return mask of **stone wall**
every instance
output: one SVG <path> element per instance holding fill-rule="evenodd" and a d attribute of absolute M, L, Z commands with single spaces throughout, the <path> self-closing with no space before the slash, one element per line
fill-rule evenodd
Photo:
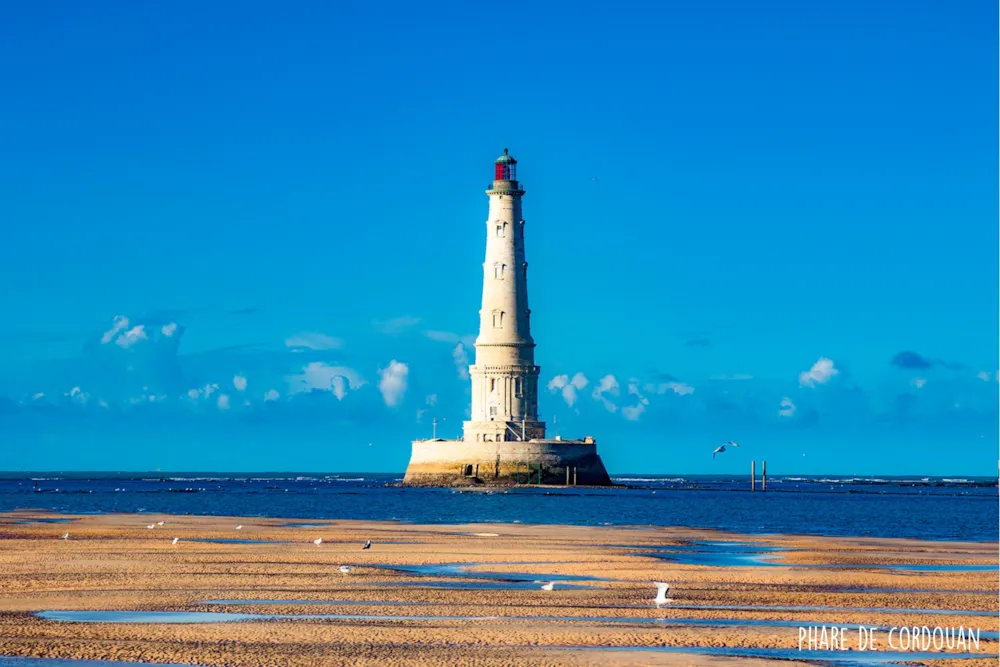
<path fill-rule="evenodd" d="M 570 485 L 575 477 L 578 485 L 610 485 L 611 481 L 593 442 L 561 440 L 551 440 L 478 443 L 454 440 L 421 440 L 412 442 L 412 453 L 403 484 L 419 486 L 448 486 L 460 484 L 510 485 L 520 483 L 538 484 L 540 473 L 542 485 L 566 485 L 568 467 Z"/>

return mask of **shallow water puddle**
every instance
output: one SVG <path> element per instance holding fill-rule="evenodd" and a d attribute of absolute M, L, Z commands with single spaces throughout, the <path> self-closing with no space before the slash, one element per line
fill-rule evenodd
<path fill-rule="evenodd" d="M 648 555 L 680 564 L 691 565 L 702 565 L 720 567 L 761 566 L 774 566 L 783 565 L 778 560 L 778 553 L 790 551 L 790 548 L 774 546 L 751 542 L 705 541 L 695 541 L 688 544 L 659 546 L 637 545 L 623 545 L 626 547 L 654 551 Z"/>
<path fill-rule="evenodd" d="M 148 667 L 155 664 L 156 667 L 186 667 L 179 664 L 126 662 L 114 661 L 56 658 L 18 657 L 8 657 L 0 656 L 0 667 L 130 667 Z"/>
<path fill-rule="evenodd" d="M 535 582 L 540 583 L 552 581 L 610 581 L 607 579 L 584 575 L 571 575 L 540 573 L 495 572 L 469 571 L 466 568 L 494 565 L 548 564 L 552 563 L 490 563 L 474 562 L 472 563 L 455 563 L 420 565 L 398 564 L 380 565 L 367 565 L 371 567 L 385 569 L 423 576 L 446 577 L 455 577 L 473 579 L 488 579 L 513 582 Z"/>
<path fill-rule="evenodd" d="M 227 538 L 186 538 L 181 542 L 215 543 L 213 544 L 254 544 L 265 545 L 288 544 L 293 544 L 293 542 L 286 541 L 266 540 L 249 539 Z"/>
<path fill-rule="evenodd" d="M 801 627 L 820 624 L 799 620 L 657 618 L 598 616 L 490 616 L 386 615 L 358 614 L 259 614 L 214 612 L 62 610 L 35 612 L 35 616 L 47 620 L 63 622 L 94 623 L 136 623 L 141 624 L 164 623 L 219 623 L 245 621 L 280 620 L 366 620 L 389 621 L 480 621 L 484 620 L 530 622 L 576 622 L 654 625 L 665 627 Z M 997 639 L 998 632 L 979 632 L 982 639 Z M 856 630 L 860 624 L 838 623 L 838 627 Z"/>
<path fill-rule="evenodd" d="M 809 611 L 850 612 L 915 614 L 948 615 L 997 616 L 997 611 L 917 608 L 841 607 L 829 606 L 753 606 L 731 605 L 702 605 L 672 604 L 665 608 L 692 610 L 725 610 L 755 612 L 786 612 Z"/>
<path fill-rule="evenodd" d="M 794 660 L 835 665 L 839 667 L 858 667 L 872 665 L 885 665 L 897 662 L 923 661 L 927 660 L 991 658 L 990 654 L 886 651 L 861 652 L 857 651 L 801 651 L 794 649 L 733 647 L 545 647 L 553 649 L 618 652 L 631 651 L 683 653 L 710 655 L 785 660 Z"/>

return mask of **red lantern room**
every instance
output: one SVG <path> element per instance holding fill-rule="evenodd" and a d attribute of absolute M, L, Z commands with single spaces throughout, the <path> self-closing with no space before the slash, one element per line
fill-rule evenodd
<path fill-rule="evenodd" d="M 495 161 L 495 180 L 516 181 L 516 160 L 508 154 L 508 149 L 504 148 L 504 154 Z"/>

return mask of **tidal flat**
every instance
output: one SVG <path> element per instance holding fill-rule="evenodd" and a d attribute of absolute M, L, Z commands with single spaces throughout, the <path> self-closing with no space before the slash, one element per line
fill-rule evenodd
<path fill-rule="evenodd" d="M 56 515 L 43 512 L 21 511 L 0 514 L 0 663 L 70 665 L 79 660 L 245 667 L 335 665 L 694 665 L 883 664 L 898 663 L 974 667 L 998 664 L 997 543 L 857 537 L 754 535 L 691 528 L 509 524 L 421 524 L 384 521 L 325 521 L 315 526 L 288 525 L 291 519 L 150 514 Z M 976 628 L 979 646 L 901 651 L 888 644 L 889 630 L 901 627 Z M 838 651 L 823 646 L 799 651 L 800 627 L 848 627 Z M 874 651 L 859 651 L 857 627 L 873 628 Z M 655 581 L 670 582 L 669 603 L 654 605 Z M 25 662 L 23 658 L 62 659 Z"/>

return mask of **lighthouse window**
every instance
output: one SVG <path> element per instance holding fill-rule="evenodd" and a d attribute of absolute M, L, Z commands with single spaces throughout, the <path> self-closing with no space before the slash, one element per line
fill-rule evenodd
<path fill-rule="evenodd" d="M 493 311 L 493 328 L 502 328 L 503 324 L 503 311 Z"/>
<path fill-rule="evenodd" d="M 505 265 L 497 263 L 498 264 L 494 264 L 495 275 L 495 279 L 504 279 Z"/>
<path fill-rule="evenodd" d="M 498 238 L 503 237 L 503 229 L 502 225 L 498 224 L 496 227 L 496 235 Z"/>
<path fill-rule="evenodd" d="M 522 383 L 521 378 L 514 378 L 514 387 L 515 395 L 518 399 L 522 397 Z"/>
<path fill-rule="evenodd" d="M 496 383 L 496 379 L 491 377 L 490 382 L 490 392 L 494 392 L 495 390 Z"/>

